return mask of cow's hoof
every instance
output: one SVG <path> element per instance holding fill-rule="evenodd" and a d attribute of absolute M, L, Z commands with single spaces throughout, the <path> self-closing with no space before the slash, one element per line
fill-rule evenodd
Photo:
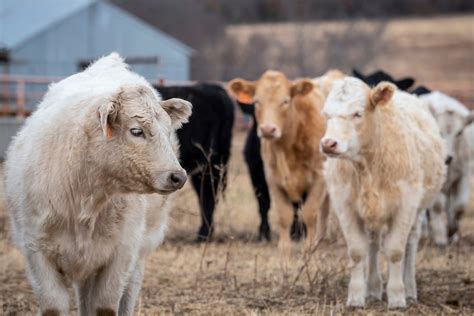
<path fill-rule="evenodd" d="M 364 308 L 365 306 L 365 299 L 363 298 L 356 298 L 352 297 L 350 298 L 349 298 L 346 304 L 346 306 L 350 309 L 355 309 Z"/>
<path fill-rule="evenodd" d="M 388 303 L 388 308 L 391 309 L 405 309 L 407 305 L 404 297 L 390 298 L 389 296 Z"/>
<path fill-rule="evenodd" d="M 416 305 L 418 303 L 417 298 L 411 297 L 407 297 L 406 300 L 406 304 L 409 305 Z"/>
<path fill-rule="evenodd" d="M 210 238 L 206 236 L 204 236 L 198 235 L 194 241 L 196 242 L 194 243 L 202 243 L 210 241 Z"/>
<path fill-rule="evenodd" d="M 381 292 L 380 294 L 371 293 L 373 294 L 368 294 L 366 298 L 366 301 L 369 303 L 373 302 L 382 301 L 382 296 Z"/>
<path fill-rule="evenodd" d="M 212 239 L 213 232 L 213 228 L 209 229 L 206 227 L 201 227 L 201 228 L 198 233 L 196 240 L 195 240 L 197 243 L 208 242 Z"/>
<path fill-rule="evenodd" d="M 346 305 L 348 306 L 346 307 L 357 308 L 363 308 L 365 305 L 365 296 L 363 293 L 363 291 L 357 291 L 356 293 L 349 291 L 348 297 Z"/>
<path fill-rule="evenodd" d="M 435 245 L 438 247 L 443 249 L 444 248 L 448 245 L 448 236 L 446 235 L 434 235 L 433 237 Z"/>
<path fill-rule="evenodd" d="M 264 225 L 261 225 L 259 231 L 258 240 L 261 241 L 265 241 L 270 242 L 271 240 L 271 232 L 270 228 L 268 224 Z"/>
<path fill-rule="evenodd" d="M 302 239 L 306 234 L 306 225 L 303 223 L 296 220 L 295 220 L 292 225 L 291 227 L 290 234 L 291 240 L 296 241 L 298 241 Z"/>
<path fill-rule="evenodd" d="M 448 238 L 451 239 L 456 235 L 459 229 L 459 226 L 457 224 L 453 224 L 448 226 Z"/>
<path fill-rule="evenodd" d="M 369 280 L 368 288 L 367 289 L 366 298 L 373 300 L 378 300 L 378 301 L 382 300 L 383 290 L 382 280 L 380 279 L 377 279 L 373 280 Z"/>

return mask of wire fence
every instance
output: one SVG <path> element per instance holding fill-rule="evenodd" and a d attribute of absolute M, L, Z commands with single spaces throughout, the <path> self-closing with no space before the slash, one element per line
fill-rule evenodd
<path fill-rule="evenodd" d="M 31 114 L 41 100 L 47 90 L 49 84 L 64 79 L 60 77 L 28 76 L 18 75 L 0 75 L 0 116 L 14 116 L 25 117 Z M 469 81 L 464 84 L 459 84 L 459 82 L 455 84 L 448 80 L 439 80 L 428 83 L 428 86 L 433 89 L 442 91 L 451 96 L 457 99 L 471 109 L 474 109 L 474 87 Z M 197 81 L 185 81 L 167 80 L 162 78 L 150 81 L 153 84 L 167 86 L 183 86 L 195 84 Z M 225 82 L 219 81 L 215 81 L 215 83 L 225 84 Z"/>

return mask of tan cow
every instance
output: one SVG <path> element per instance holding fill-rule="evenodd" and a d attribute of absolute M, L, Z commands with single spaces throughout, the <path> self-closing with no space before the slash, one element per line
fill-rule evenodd
<path fill-rule="evenodd" d="M 254 100 L 258 130 L 258 134 L 262 141 L 261 151 L 268 185 L 270 190 L 273 206 L 278 211 L 280 230 L 279 248 L 287 259 L 290 255 L 290 229 L 294 216 L 293 204 L 300 205 L 302 218 L 307 227 L 307 235 L 306 250 L 309 250 L 316 237 L 315 227 L 318 222 L 317 237 L 322 237 L 328 213 L 328 197 L 322 173 L 323 157 L 319 152 L 319 142 L 325 131 L 325 120 L 320 111 L 325 97 L 315 89 L 311 80 L 303 79 L 293 82 L 287 79 L 283 73 L 270 70 L 265 72 L 259 80 L 253 82 L 240 79 L 233 79 L 228 85 L 230 92 L 239 97 L 245 96 Z M 305 196 L 306 200 L 302 203 Z"/>

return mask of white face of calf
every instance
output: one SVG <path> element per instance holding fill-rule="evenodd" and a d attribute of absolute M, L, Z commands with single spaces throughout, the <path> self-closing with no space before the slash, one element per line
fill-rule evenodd
<path fill-rule="evenodd" d="M 99 136 L 97 152 L 97 161 L 101 164 L 101 168 L 115 181 L 121 191 L 125 192 L 154 193 L 167 194 L 181 188 L 184 184 L 187 178 L 185 170 L 180 165 L 177 155 L 177 145 L 174 132 L 186 122 L 191 113 L 191 103 L 180 99 L 172 99 L 164 101 L 159 101 L 158 97 L 149 87 L 137 85 L 122 87 L 118 93 L 107 103 L 100 105 L 98 111 L 99 121 L 102 131 Z"/>
<path fill-rule="evenodd" d="M 372 113 L 376 106 L 386 104 L 391 98 L 395 90 L 395 86 L 387 82 L 381 83 L 371 90 L 365 83 L 358 79 L 351 77 L 347 77 L 342 80 L 335 81 L 331 91 L 327 97 L 323 111 L 327 119 L 327 129 L 325 134 L 321 141 L 321 151 L 326 155 L 330 157 L 337 157 L 351 159 L 357 159 L 361 149 L 364 138 L 368 138 L 364 134 L 368 124 L 370 124 L 368 118 Z"/>

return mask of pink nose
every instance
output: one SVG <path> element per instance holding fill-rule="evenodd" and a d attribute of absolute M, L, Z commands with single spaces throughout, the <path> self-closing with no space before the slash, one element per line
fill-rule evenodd
<path fill-rule="evenodd" d="M 326 139 L 322 141 L 321 145 L 323 152 L 328 153 L 334 153 L 337 147 L 337 141 L 336 141 L 332 139 Z"/>
<path fill-rule="evenodd" d="M 271 137 L 275 136 L 275 135 L 277 128 L 275 125 L 269 124 L 264 125 L 260 126 L 260 131 L 262 135 L 262 136 L 267 137 Z"/>

